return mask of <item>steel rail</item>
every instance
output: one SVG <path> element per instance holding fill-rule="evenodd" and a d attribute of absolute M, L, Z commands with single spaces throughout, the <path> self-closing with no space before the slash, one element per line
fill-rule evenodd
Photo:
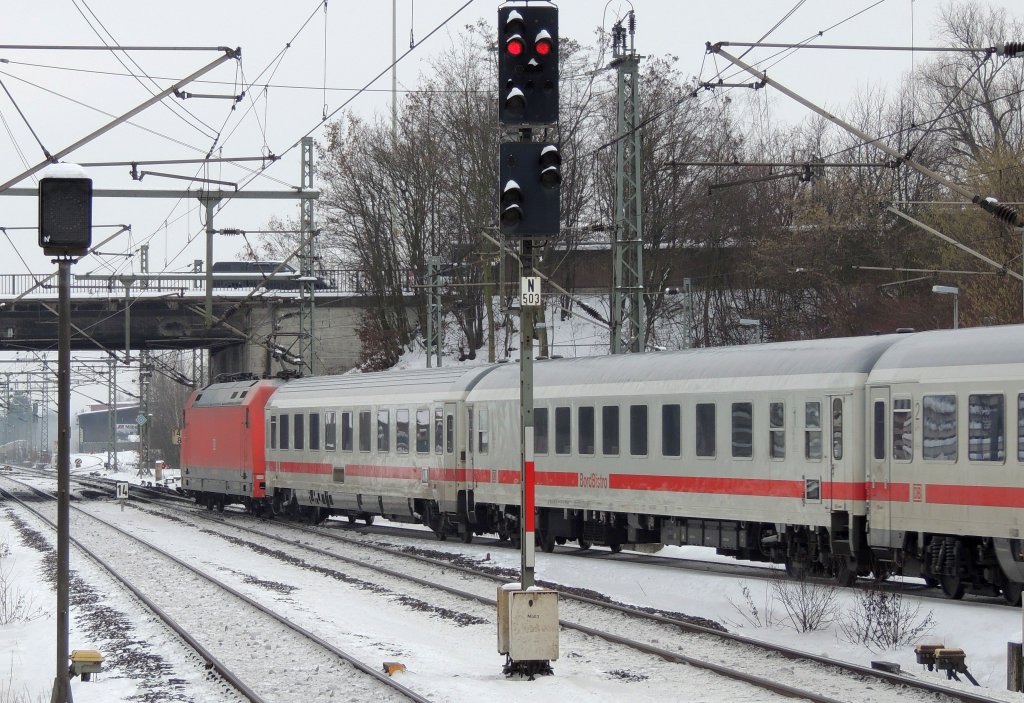
<path fill-rule="evenodd" d="M 148 541 L 132 534 L 105 520 L 75 506 L 76 511 L 137 542 L 191 572 L 201 579 L 209 582 L 286 627 L 308 639 L 327 651 L 343 660 L 359 671 L 407 698 L 415 703 L 431 703 L 430 699 L 424 697 L 399 683 L 386 674 L 370 666 L 287 618 L 277 613 L 234 588 L 209 575 Z M 4 476 L 9 480 L 16 482 L 48 497 L 52 497 L 49 493 L 14 479 L 9 476 Z"/>
<path fill-rule="evenodd" d="M 207 666 L 215 671 L 228 683 L 253 703 L 265 703 L 265 699 L 251 689 L 238 677 L 169 615 L 148 597 L 111 566 L 74 538 L 70 538 L 73 545 L 110 575 L 137 598 L 165 624 L 169 627 L 206 662 Z M 57 529 L 54 523 L 6 489 L 0 487 L 0 495 L 16 502 L 24 509 L 49 526 L 53 530 Z M 7 475 L 2 477 L 34 490 L 38 490 Z"/>

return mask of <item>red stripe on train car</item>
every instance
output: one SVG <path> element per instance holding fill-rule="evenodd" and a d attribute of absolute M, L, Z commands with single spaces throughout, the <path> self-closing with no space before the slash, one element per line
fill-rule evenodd
<path fill-rule="evenodd" d="M 415 467 L 403 467 L 371 465 L 351 464 L 345 466 L 347 476 L 352 477 L 356 476 L 370 478 L 396 479 L 407 480 L 419 480 L 420 476 L 419 470 Z"/>
<path fill-rule="evenodd" d="M 608 476 L 608 487 L 613 489 L 657 491 L 714 494 L 802 498 L 804 494 L 804 483 L 800 481 L 776 481 L 764 479 L 738 479 L 706 477 L 647 476 L 612 474 Z"/>
<path fill-rule="evenodd" d="M 864 483 L 836 482 L 823 483 L 822 488 L 822 495 L 823 499 L 863 501 L 867 500 L 867 489 Z"/>
<path fill-rule="evenodd" d="M 299 462 L 277 462 L 277 470 L 281 472 L 290 473 L 317 474 L 331 474 L 334 467 L 330 464 L 315 464 Z"/>
<path fill-rule="evenodd" d="M 909 484 L 903 483 L 876 483 L 872 486 L 866 484 L 866 492 L 867 500 L 890 502 L 909 502 L 910 498 L 910 488 Z"/>
<path fill-rule="evenodd" d="M 963 505 L 1006 508 L 1024 508 L 1024 488 L 1019 488 L 1003 486 L 964 486 L 933 484 L 926 484 L 924 488 L 924 502 L 931 504 L 954 505 Z"/>

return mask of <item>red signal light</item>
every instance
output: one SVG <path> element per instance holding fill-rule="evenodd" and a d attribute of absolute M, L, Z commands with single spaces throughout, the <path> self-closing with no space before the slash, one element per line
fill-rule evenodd
<path fill-rule="evenodd" d="M 534 42 L 534 45 L 536 53 L 541 56 L 546 56 L 552 53 L 554 47 L 551 35 L 547 30 L 541 30 L 537 35 Z"/>
<path fill-rule="evenodd" d="M 513 56 L 521 56 L 525 50 L 525 43 L 520 35 L 515 35 L 506 40 L 506 49 L 507 53 Z"/>

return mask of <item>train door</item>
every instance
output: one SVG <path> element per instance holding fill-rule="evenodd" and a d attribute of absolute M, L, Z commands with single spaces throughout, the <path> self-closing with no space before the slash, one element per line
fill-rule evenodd
<path fill-rule="evenodd" d="M 869 387 L 869 409 L 868 418 L 870 422 L 868 456 L 868 466 L 866 491 L 868 504 L 869 525 L 869 543 L 873 546 L 889 546 L 888 542 L 891 524 L 891 515 L 889 499 L 889 484 L 891 479 L 890 448 L 889 438 L 892 434 L 890 422 L 890 388 L 886 386 Z"/>
<path fill-rule="evenodd" d="M 459 466 L 457 455 L 457 451 L 458 445 L 456 437 L 456 403 L 445 403 L 443 407 L 443 448 L 442 452 L 443 458 L 443 468 L 448 469 L 453 469 Z"/>
<path fill-rule="evenodd" d="M 828 418 L 828 434 L 829 440 L 827 445 L 829 470 L 825 480 L 828 484 L 824 491 L 827 498 L 824 502 L 830 511 L 840 511 L 849 509 L 848 501 L 852 498 L 851 444 L 852 436 L 849 409 L 852 399 L 851 394 L 827 396 Z"/>

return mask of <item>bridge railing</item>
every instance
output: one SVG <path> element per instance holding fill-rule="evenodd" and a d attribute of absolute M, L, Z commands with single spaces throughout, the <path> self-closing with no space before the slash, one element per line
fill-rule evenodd
<path fill-rule="evenodd" d="M 359 295 L 368 292 L 366 272 L 361 269 L 333 269 L 318 272 L 315 290 L 322 294 Z M 18 296 L 27 292 L 33 297 L 57 297 L 57 276 L 44 281 L 46 276 L 30 274 L 0 274 L 0 299 Z M 194 274 L 175 279 L 172 274 L 163 276 L 158 280 L 136 280 L 131 283 L 132 294 L 140 292 L 173 293 L 188 295 L 202 295 L 205 291 L 205 279 Z M 84 295 L 123 296 L 125 289 L 123 281 L 124 275 L 116 275 L 106 279 L 80 278 L 72 274 L 71 285 L 72 295 Z M 222 294 L 247 292 L 260 285 L 261 281 L 236 279 L 229 274 L 215 274 L 214 289 Z M 295 279 L 276 278 L 270 282 L 269 288 L 273 292 L 297 292 L 300 284 Z M 408 292 L 413 291 L 414 273 L 403 272 L 402 279 Z"/>

